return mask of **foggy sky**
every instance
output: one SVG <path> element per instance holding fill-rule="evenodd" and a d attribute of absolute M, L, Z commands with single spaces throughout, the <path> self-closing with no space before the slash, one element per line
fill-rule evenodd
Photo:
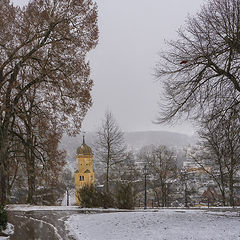
<path fill-rule="evenodd" d="M 89 111 L 84 121 L 83 126 L 83 131 L 93 131 L 97 129 L 105 112 L 108 108 L 112 112 L 122 130 L 127 131 L 164 130 L 173 131 L 190 134 L 194 132 L 190 123 L 185 123 L 181 125 L 169 126 L 165 126 L 157 125 L 152 123 L 158 115 L 158 106 L 159 96 L 161 89 L 160 83 L 153 78 L 154 67 L 158 59 L 158 52 L 164 50 L 166 47 L 164 40 L 176 39 L 177 36 L 176 31 L 185 22 L 187 15 L 196 13 L 205 0 L 169 0 L 165 1 L 161 0 L 96 0 L 99 11 L 99 25 L 100 37 L 98 46 L 88 56 L 92 70 L 91 78 L 94 80 L 94 87 L 92 92 L 93 102 L 93 106 Z M 28 0 L 14 0 L 13 2 L 20 5 L 25 4 Z"/>

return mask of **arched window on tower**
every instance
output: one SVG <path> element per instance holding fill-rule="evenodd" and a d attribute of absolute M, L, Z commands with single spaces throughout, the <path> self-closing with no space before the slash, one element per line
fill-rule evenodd
<path fill-rule="evenodd" d="M 84 176 L 80 176 L 80 181 L 84 181 Z"/>

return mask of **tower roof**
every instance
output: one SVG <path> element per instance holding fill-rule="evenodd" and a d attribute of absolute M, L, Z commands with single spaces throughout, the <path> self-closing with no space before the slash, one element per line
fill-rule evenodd
<path fill-rule="evenodd" d="M 91 155 L 93 154 L 91 149 L 90 147 L 86 145 L 85 141 L 85 137 L 83 135 L 83 142 L 81 146 L 77 148 L 77 155 Z"/>

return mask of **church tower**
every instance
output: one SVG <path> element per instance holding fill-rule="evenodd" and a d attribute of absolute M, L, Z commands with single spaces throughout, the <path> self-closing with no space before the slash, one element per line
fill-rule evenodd
<path fill-rule="evenodd" d="M 75 171 L 75 192 L 76 194 L 77 190 L 81 188 L 85 185 L 94 185 L 95 178 L 94 180 L 93 161 L 93 154 L 91 148 L 85 144 L 85 139 L 83 135 L 83 142 L 81 146 L 77 149 L 77 156 L 78 170 Z M 79 201 L 75 194 L 76 205 L 77 204 L 79 204 Z"/>

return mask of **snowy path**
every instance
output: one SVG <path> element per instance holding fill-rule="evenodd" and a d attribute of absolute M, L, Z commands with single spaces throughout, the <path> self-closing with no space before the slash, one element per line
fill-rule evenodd
<path fill-rule="evenodd" d="M 8 211 L 8 216 L 9 222 L 14 225 L 14 234 L 10 238 L 10 240 L 69 240 L 76 239 L 68 235 L 68 231 L 64 227 L 64 221 L 70 216 L 76 212 L 76 210 L 71 211 L 69 210 L 43 210 L 44 208 L 42 210 L 26 211 L 13 211 L 15 210 Z"/>
<path fill-rule="evenodd" d="M 208 212 L 201 210 L 180 210 L 166 209 L 153 212 L 136 212 L 112 213 L 77 215 L 70 216 L 66 224 L 71 233 L 76 236 L 77 239 L 82 240 L 147 240 L 228 240 L 240 240 L 240 218 L 239 213 L 230 213 Z"/>

